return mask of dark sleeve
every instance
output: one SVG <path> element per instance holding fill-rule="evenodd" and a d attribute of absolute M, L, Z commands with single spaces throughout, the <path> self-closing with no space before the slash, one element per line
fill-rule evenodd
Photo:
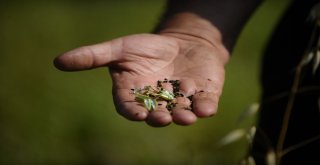
<path fill-rule="evenodd" d="M 168 0 L 166 10 L 160 21 L 159 25 L 156 27 L 155 32 L 161 30 L 164 23 L 169 18 L 177 13 L 182 12 L 191 12 L 196 14 L 208 20 L 219 29 L 222 35 L 224 44 L 229 51 L 231 51 L 240 32 L 241 32 L 242 28 L 250 16 L 261 2 L 261 0 Z"/>

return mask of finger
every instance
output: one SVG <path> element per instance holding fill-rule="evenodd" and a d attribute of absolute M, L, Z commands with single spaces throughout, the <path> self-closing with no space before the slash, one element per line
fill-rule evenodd
<path fill-rule="evenodd" d="M 163 108 L 159 109 L 158 107 L 158 109 L 150 112 L 145 122 L 151 126 L 156 127 L 161 127 L 169 125 L 172 122 L 172 118 L 170 113 L 167 109 Z"/>
<path fill-rule="evenodd" d="M 193 104 L 193 112 L 199 117 L 206 117 L 213 116 L 217 112 L 219 96 L 213 92 L 198 92 L 200 93 L 196 93 L 192 98 Z"/>
<path fill-rule="evenodd" d="M 182 79 L 181 81 L 180 79 L 180 84 L 179 86 L 180 90 L 185 96 L 189 96 L 194 94 L 196 89 L 196 82 L 195 84 L 194 80 L 190 79 Z"/>
<path fill-rule="evenodd" d="M 165 101 L 158 101 L 157 107 L 158 106 L 157 108 L 164 109 L 166 108 L 167 104 L 167 102 Z"/>
<path fill-rule="evenodd" d="M 152 111 L 148 114 L 148 116 L 145 122 L 151 126 L 156 127 L 160 127 L 165 126 L 170 124 L 172 120 L 170 113 L 167 109 L 166 107 L 167 103 L 166 101 L 159 101 L 156 110 Z"/>
<path fill-rule="evenodd" d="M 121 47 L 121 39 L 117 39 L 106 42 L 89 46 L 84 46 L 67 52 L 59 56 L 54 60 L 54 64 L 58 69 L 66 71 L 72 71 L 83 70 L 92 69 L 98 67 L 104 66 L 112 62 L 113 61 L 117 60 Z"/>
<path fill-rule="evenodd" d="M 148 115 L 148 110 L 140 103 L 135 100 L 135 96 L 134 95 L 130 90 L 124 89 L 118 89 L 113 91 L 114 101 L 116 108 L 117 112 L 124 117 L 130 120 L 137 121 L 141 121 L 146 119 Z"/>
<path fill-rule="evenodd" d="M 177 104 L 175 108 L 174 108 L 172 112 L 172 116 L 174 123 L 178 124 L 179 125 L 189 125 L 195 123 L 197 119 L 196 115 L 191 111 L 190 110 L 190 104 L 191 104 L 189 99 L 184 97 L 178 97 L 177 100 Z"/>
<path fill-rule="evenodd" d="M 183 109 L 175 109 L 174 111 L 173 109 L 172 116 L 173 120 L 175 124 L 180 125 L 190 125 L 196 122 L 197 121 L 197 117 L 196 116 L 192 111 Z"/>
<path fill-rule="evenodd" d="M 129 120 L 136 121 L 142 121 L 146 119 L 148 115 L 148 111 L 141 104 L 137 102 L 132 101 L 130 102 L 125 102 L 120 105 L 116 105 L 117 112 L 124 117 Z"/>

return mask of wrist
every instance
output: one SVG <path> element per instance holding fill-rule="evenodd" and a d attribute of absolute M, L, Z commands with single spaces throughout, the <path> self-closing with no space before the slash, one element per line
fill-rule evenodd
<path fill-rule="evenodd" d="M 191 13 L 183 12 L 185 13 L 180 13 L 176 14 L 166 21 L 157 29 L 156 33 L 169 36 L 178 38 L 184 40 L 191 41 L 203 44 L 212 47 L 221 51 L 221 55 L 225 62 L 227 62 L 229 58 L 229 53 L 223 44 L 221 32 L 209 21 L 195 14 Z"/>

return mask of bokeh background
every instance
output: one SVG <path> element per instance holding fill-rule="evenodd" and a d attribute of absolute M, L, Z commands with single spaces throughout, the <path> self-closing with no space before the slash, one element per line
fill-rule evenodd
<path fill-rule="evenodd" d="M 99 42 L 129 34 L 147 32 L 151 31 L 157 22 L 165 5 L 165 0 L 57 0 L 53 1 L 35 0 L 10 0 L 0 2 L 0 164 L 7 165 L 44 165 L 77 165 L 129 164 L 138 165 L 151 164 L 155 165 L 172 164 L 235 164 L 247 152 L 247 143 L 244 139 L 223 147 L 217 147 L 217 142 L 226 134 L 234 129 L 247 127 L 254 123 L 255 119 L 249 119 L 241 124 L 235 124 L 238 117 L 250 104 L 259 101 L 259 65 L 262 52 L 276 22 L 287 5 L 287 0 L 266 0 L 257 11 L 250 21 L 241 35 L 231 60 L 227 67 L 226 83 L 221 101 L 218 115 L 214 117 L 200 120 L 194 125 L 185 127 L 172 124 L 164 128 L 152 128 L 141 122 L 128 121 L 117 114 L 112 101 L 110 77 L 106 68 L 79 72 L 67 73 L 56 70 L 52 64 L 53 58 L 63 52 L 76 47 Z"/>

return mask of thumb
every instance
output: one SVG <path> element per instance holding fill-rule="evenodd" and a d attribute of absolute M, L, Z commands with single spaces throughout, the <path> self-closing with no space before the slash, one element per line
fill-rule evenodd
<path fill-rule="evenodd" d="M 95 68 L 108 65 L 110 63 L 116 60 L 117 60 L 117 55 L 119 51 L 120 53 L 121 47 L 121 38 L 113 40 L 112 40 L 108 42 L 105 42 L 93 45 L 80 47 L 73 50 L 67 52 L 59 56 L 54 59 L 54 63 L 55 67 L 61 70 L 66 71 L 75 71 L 86 70 Z"/>

